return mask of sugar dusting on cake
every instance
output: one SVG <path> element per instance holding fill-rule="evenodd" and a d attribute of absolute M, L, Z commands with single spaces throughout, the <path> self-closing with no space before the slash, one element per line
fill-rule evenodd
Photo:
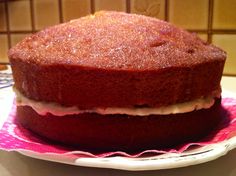
<path fill-rule="evenodd" d="M 107 69 L 119 69 L 124 70 L 135 69 L 140 70 L 155 69 L 178 66 L 187 66 L 200 63 L 204 60 L 210 61 L 214 59 L 225 59 L 225 52 L 214 46 L 205 42 L 199 38 L 195 34 L 191 34 L 169 23 L 156 19 L 132 14 L 132 15 L 120 12 L 99 12 L 94 15 L 85 17 L 52 27 L 46 29 L 28 37 L 10 50 L 9 54 L 11 58 L 16 58 L 28 60 L 32 62 L 43 64 L 61 64 L 78 65 L 86 67 L 93 67 Z"/>

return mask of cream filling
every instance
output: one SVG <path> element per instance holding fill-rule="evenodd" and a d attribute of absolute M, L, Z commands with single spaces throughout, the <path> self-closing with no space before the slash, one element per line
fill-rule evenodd
<path fill-rule="evenodd" d="M 45 115 L 48 113 L 50 113 L 56 116 L 60 116 L 76 114 L 87 113 L 96 113 L 105 115 L 108 114 L 125 114 L 135 116 L 159 115 L 164 115 L 190 112 L 195 110 L 206 109 L 210 108 L 214 103 L 215 101 L 215 97 L 220 97 L 221 91 L 222 90 L 218 90 L 214 92 L 213 92 L 211 96 L 205 97 L 182 103 L 175 104 L 161 107 L 153 108 L 155 107 L 135 108 L 128 108 L 116 107 L 96 108 L 85 110 L 79 109 L 78 107 L 74 106 L 69 107 L 63 106 L 59 104 L 51 102 L 47 102 L 37 101 L 30 99 L 21 94 L 18 90 L 14 89 L 14 90 L 16 94 L 16 102 L 17 106 L 29 106 L 33 108 L 37 113 L 41 115 Z"/>

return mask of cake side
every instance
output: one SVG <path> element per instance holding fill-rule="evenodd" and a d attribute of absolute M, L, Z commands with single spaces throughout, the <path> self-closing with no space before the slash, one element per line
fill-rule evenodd
<path fill-rule="evenodd" d="M 28 98 L 39 101 L 48 102 L 55 102 L 62 105 L 69 106 L 75 105 L 82 109 L 87 109 L 95 107 L 132 107 L 137 106 L 156 107 L 189 101 L 198 98 L 211 95 L 220 91 L 220 82 L 224 64 L 216 62 L 203 64 L 190 68 L 175 68 L 153 71 L 137 72 L 123 71 L 89 70 L 79 69 L 76 67 L 52 66 L 48 67 L 40 67 L 36 65 L 27 64 L 23 62 L 14 62 L 12 64 L 14 80 L 15 80 L 15 88 Z M 209 74 L 209 69 L 211 70 L 211 74 Z"/>

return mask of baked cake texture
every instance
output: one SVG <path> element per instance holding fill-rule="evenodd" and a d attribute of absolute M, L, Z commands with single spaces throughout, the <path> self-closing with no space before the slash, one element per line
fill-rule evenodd
<path fill-rule="evenodd" d="M 35 132 L 53 140 L 68 144 L 97 149 L 114 149 L 135 150 L 151 147 L 164 147 L 178 144 L 184 141 L 201 137 L 210 131 L 219 121 L 219 113 L 215 113 L 216 107 L 220 106 L 220 82 L 226 57 L 226 52 L 202 40 L 195 34 L 190 33 L 171 24 L 154 18 L 120 12 L 107 12 L 103 11 L 91 15 L 45 29 L 26 38 L 9 50 L 9 57 L 12 67 L 16 90 L 24 97 L 35 102 L 52 103 L 56 106 L 69 107 L 73 106 L 83 111 L 80 113 L 59 115 L 51 113 L 42 114 L 28 104 L 19 104 L 18 109 L 19 120 L 25 126 Z M 89 110 L 98 108 L 103 109 L 110 108 L 127 109 L 157 108 L 190 102 L 207 97 L 212 97 L 211 107 L 199 108 L 195 107 L 192 112 L 180 111 L 176 115 L 172 111 L 168 114 L 150 114 L 143 115 L 127 114 L 123 111 L 113 114 L 100 114 Z M 171 135 L 166 135 L 165 129 L 177 123 Z M 93 140 L 97 141 L 92 146 Z M 187 127 L 182 133 L 183 127 Z M 124 130 L 121 134 L 120 130 Z"/>

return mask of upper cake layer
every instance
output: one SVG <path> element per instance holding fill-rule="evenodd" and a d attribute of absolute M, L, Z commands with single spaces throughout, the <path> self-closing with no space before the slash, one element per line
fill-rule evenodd
<path fill-rule="evenodd" d="M 9 57 L 12 67 L 15 86 L 23 95 L 31 99 L 39 101 L 53 102 L 67 106 L 77 106 L 81 109 L 90 109 L 94 107 L 157 107 L 184 102 L 207 96 L 219 89 L 221 77 L 226 56 L 225 52 L 218 48 L 203 41 L 194 34 L 191 34 L 166 22 L 156 19 L 139 15 L 129 14 L 118 12 L 99 12 L 94 15 L 88 16 L 49 28 L 32 35 L 19 43 L 9 51 Z"/>

